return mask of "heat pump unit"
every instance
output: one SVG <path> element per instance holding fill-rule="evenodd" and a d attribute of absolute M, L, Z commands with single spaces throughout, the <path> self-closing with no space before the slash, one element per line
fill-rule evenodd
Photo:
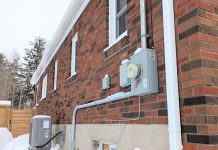
<path fill-rule="evenodd" d="M 45 143 L 51 139 L 52 133 L 52 126 L 51 117 L 49 116 L 40 115 L 38 116 L 34 116 L 31 121 L 30 127 L 29 140 L 29 149 L 32 150 L 50 150 L 51 146 L 51 143 L 48 144 L 42 148 L 35 148 L 38 146 L 44 145 Z"/>

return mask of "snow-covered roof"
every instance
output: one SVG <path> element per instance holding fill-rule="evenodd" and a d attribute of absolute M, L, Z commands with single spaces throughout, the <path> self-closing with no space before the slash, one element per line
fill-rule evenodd
<path fill-rule="evenodd" d="M 77 21 L 88 4 L 90 0 L 72 0 L 69 7 L 64 16 L 55 33 L 52 39 L 46 47 L 42 57 L 42 59 L 37 69 L 34 73 L 31 80 L 31 84 L 34 85 L 36 84 L 42 75 L 48 65 L 49 64 L 56 53 L 67 36 Z"/>
<path fill-rule="evenodd" d="M 50 116 L 44 115 L 37 115 L 33 117 L 34 119 L 39 118 L 52 118 Z"/>
<path fill-rule="evenodd" d="M 0 100 L 0 105 L 11 105 L 11 101 L 5 100 Z"/>

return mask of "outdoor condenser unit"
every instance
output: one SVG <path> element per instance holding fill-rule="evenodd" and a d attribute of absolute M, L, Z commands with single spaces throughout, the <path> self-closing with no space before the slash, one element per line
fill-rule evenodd
<path fill-rule="evenodd" d="M 31 121 L 29 137 L 29 149 L 32 150 L 50 150 L 51 146 L 51 143 L 47 144 L 45 147 L 41 148 L 36 148 L 36 146 L 39 146 L 44 144 L 49 140 L 51 139 L 52 133 L 52 126 L 51 117 L 49 116 L 40 115 L 38 116 L 34 116 Z"/>

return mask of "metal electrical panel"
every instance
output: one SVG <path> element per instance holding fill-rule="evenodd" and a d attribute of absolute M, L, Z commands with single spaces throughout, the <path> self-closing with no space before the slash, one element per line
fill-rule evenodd
<path fill-rule="evenodd" d="M 130 79 L 131 77 L 131 90 L 134 95 L 147 95 L 151 94 L 158 93 L 158 79 L 157 66 L 157 62 L 156 51 L 152 49 L 143 49 L 139 48 L 141 49 L 137 49 L 135 53 L 131 58 L 130 63 L 128 66 L 127 71 L 127 75 Z"/>
<path fill-rule="evenodd" d="M 51 146 L 51 143 L 50 143 L 44 147 L 39 149 L 40 148 L 36 148 L 36 146 L 40 146 L 44 144 L 51 139 L 52 133 L 52 125 L 51 118 L 50 116 L 46 116 L 42 115 L 44 116 L 34 116 L 31 121 L 30 129 L 29 140 L 29 149 L 32 150 L 50 150 Z"/>
<path fill-rule="evenodd" d="M 121 62 L 123 63 L 121 64 L 119 69 L 120 77 L 120 86 L 123 87 L 129 86 L 131 84 L 130 80 L 127 76 L 126 71 L 129 64 L 129 60 L 128 59 Z"/>
<path fill-rule="evenodd" d="M 105 90 L 110 88 L 110 79 L 108 74 L 106 74 L 102 80 L 102 89 Z"/>

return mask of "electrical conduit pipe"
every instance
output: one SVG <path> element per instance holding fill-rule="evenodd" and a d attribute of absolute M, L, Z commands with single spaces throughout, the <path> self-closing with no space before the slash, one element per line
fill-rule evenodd
<path fill-rule="evenodd" d="M 147 47 L 147 28 L 146 23 L 147 25 L 146 20 L 146 11 L 145 11 L 146 9 L 145 0 L 140 0 L 140 15 L 141 29 L 141 45 L 142 49 L 146 49 Z"/>

